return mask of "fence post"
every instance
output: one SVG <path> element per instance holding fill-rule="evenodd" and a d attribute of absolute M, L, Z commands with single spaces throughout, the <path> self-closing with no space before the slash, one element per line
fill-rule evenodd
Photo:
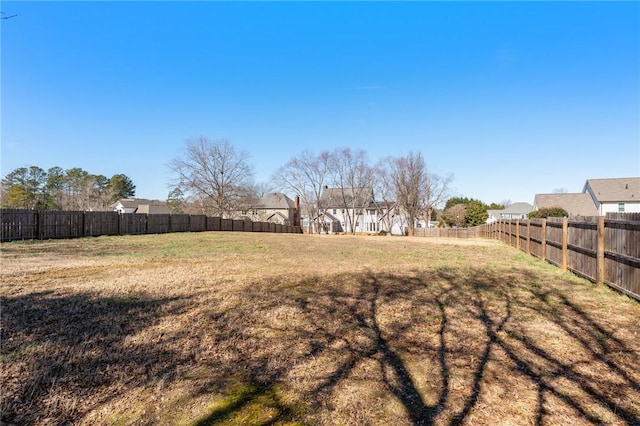
<path fill-rule="evenodd" d="M 521 249 L 520 232 L 520 221 L 518 220 L 516 220 L 516 247 L 519 251 Z"/>
<path fill-rule="evenodd" d="M 604 283 L 605 271 L 605 260 L 604 256 L 605 250 L 605 216 L 598 216 L 597 237 L 597 250 L 596 267 L 597 271 L 596 276 L 596 284 L 600 285 Z"/>
<path fill-rule="evenodd" d="M 567 271 L 568 249 L 568 218 L 564 217 L 562 221 L 562 264 L 561 271 Z"/>
<path fill-rule="evenodd" d="M 530 233 L 530 220 L 527 220 L 527 226 L 526 230 L 527 234 L 526 240 L 527 248 L 527 254 L 531 255 L 530 242 L 531 244 Z"/>
<path fill-rule="evenodd" d="M 546 259 L 546 227 L 547 223 L 546 219 L 543 218 L 541 224 L 541 260 L 545 261 Z"/>

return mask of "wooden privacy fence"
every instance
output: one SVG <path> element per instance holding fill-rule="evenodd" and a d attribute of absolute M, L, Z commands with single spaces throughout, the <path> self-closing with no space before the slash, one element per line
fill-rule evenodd
<path fill-rule="evenodd" d="M 226 231 L 247 232 L 302 233 L 300 226 L 278 225 L 273 223 L 244 221 L 201 215 L 171 214 L 122 214 L 115 212 L 51 211 L 3 209 L 0 211 L 1 219 L 1 242 L 31 239 L 41 240 L 48 239 L 75 238 L 88 236 L 154 234 L 178 232 Z"/>
<path fill-rule="evenodd" d="M 604 283 L 640 301 L 640 213 L 628 213 L 626 214 L 609 214 L 605 217 L 582 217 L 578 219 L 554 218 L 535 220 L 521 220 L 499 221 L 485 226 L 485 232 L 487 237 L 501 240 L 521 250 L 558 266 L 563 270 L 569 270 L 598 284 Z"/>
<path fill-rule="evenodd" d="M 486 230 L 483 226 L 475 226 L 477 227 L 463 228 L 418 228 L 414 229 L 414 236 L 421 237 L 430 237 L 453 238 L 476 238 L 485 236 Z"/>

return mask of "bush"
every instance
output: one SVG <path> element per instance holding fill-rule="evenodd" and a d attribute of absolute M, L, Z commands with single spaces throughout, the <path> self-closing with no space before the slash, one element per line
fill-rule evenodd
<path fill-rule="evenodd" d="M 567 211 L 560 207 L 546 207 L 529 213 L 528 216 L 529 219 L 539 218 L 558 217 L 568 217 Z"/>
<path fill-rule="evenodd" d="M 383 230 L 379 231 L 378 235 L 382 236 L 386 236 L 387 235 L 387 231 Z"/>

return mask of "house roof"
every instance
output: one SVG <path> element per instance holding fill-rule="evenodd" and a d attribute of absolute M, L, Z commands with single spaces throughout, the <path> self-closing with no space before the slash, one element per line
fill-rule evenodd
<path fill-rule="evenodd" d="M 527 214 L 533 210 L 533 206 L 526 202 L 518 202 L 510 205 L 503 209 L 499 210 L 494 210 L 501 213 L 514 214 Z"/>
<path fill-rule="evenodd" d="M 172 214 L 171 210 L 163 203 L 162 205 L 156 204 L 139 204 L 135 213 L 158 214 Z"/>
<path fill-rule="evenodd" d="M 630 177 L 628 178 L 594 179 L 588 179 L 585 184 L 583 191 L 586 192 L 589 186 L 598 202 L 640 202 L 640 177 Z"/>
<path fill-rule="evenodd" d="M 346 205 L 346 206 L 367 207 L 373 203 L 373 193 L 372 189 L 368 187 L 354 188 L 331 188 L 325 187 L 321 197 L 321 202 L 325 208 L 340 208 Z"/>
<path fill-rule="evenodd" d="M 132 209 L 136 209 L 135 212 L 137 213 L 156 214 L 170 214 L 171 212 L 163 201 L 155 200 L 143 199 L 131 198 L 129 199 L 121 199 L 117 201 L 111 206 L 114 207 L 119 203 L 123 208 Z"/>
<path fill-rule="evenodd" d="M 536 209 L 555 207 L 560 207 L 567 211 L 570 216 L 597 216 L 598 212 L 590 195 L 586 193 L 555 193 L 551 194 L 535 194 L 534 205 Z"/>
<path fill-rule="evenodd" d="M 267 219 L 267 221 L 269 221 L 273 218 L 276 217 L 280 218 L 280 220 L 286 221 L 289 219 L 285 215 L 280 212 L 275 212 L 274 214 L 270 215 Z"/>
<path fill-rule="evenodd" d="M 261 198 L 258 202 L 256 206 L 257 208 L 272 209 L 290 209 L 295 208 L 295 202 L 286 195 L 282 193 L 269 193 Z"/>

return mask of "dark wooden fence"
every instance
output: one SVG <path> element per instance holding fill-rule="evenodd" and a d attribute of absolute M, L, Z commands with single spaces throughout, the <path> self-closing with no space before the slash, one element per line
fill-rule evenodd
<path fill-rule="evenodd" d="M 484 226 L 476 226 L 478 227 L 462 228 L 418 228 L 414 229 L 414 236 L 421 237 L 429 237 L 452 238 L 474 238 L 485 237 L 486 233 L 486 230 Z"/>
<path fill-rule="evenodd" d="M 171 214 L 120 214 L 116 212 L 49 211 L 2 209 L 0 213 L 1 219 L 1 241 L 57 239 L 107 235 L 157 234 L 175 232 L 229 231 L 244 232 L 302 233 L 300 226 L 279 225 L 263 222 L 242 221 L 202 215 Z"/>
<path fill-rule="evenodd" d="M 604 283 L 640 301 L 640 213 L 626 213 L 624 214 L 609 214 L 605 217 L 582 217 L 578 219 L 554 218 L 535 220 L 522 220 L 500 221 L 484 226 L 484 236 L 501 240 L 521 250 L 558 266 L 563 270 L 569 270 L 597 284 Z"/>

